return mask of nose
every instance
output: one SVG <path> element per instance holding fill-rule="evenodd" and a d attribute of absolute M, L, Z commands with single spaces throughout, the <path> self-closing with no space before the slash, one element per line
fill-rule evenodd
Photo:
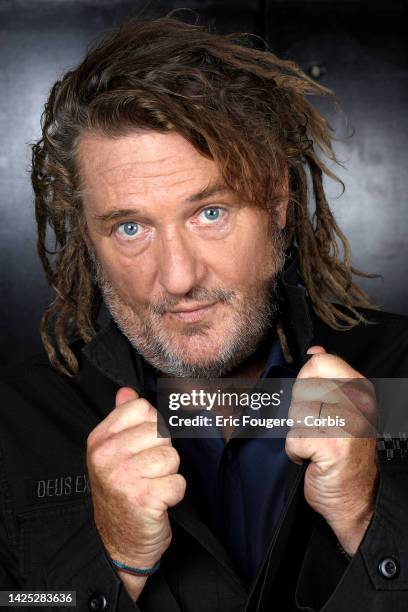
<path fill-rule="evenodd" d="M 158 257 L 157 261 L 158 269 L 158 279 L 161 286 L 170 294 L 182 296 L 186 294 L 195 287 L 199 286 L 202 282 L 206 273 L 206 266 L 196 247 L 192 238 L 186 236 L 180 231 L 173 231 L 169 230 L 166 234 L 161 236 L 158 246 Z"/>

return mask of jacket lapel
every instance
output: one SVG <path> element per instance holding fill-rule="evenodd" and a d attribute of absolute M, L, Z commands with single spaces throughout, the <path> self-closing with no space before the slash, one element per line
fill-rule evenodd
<path fill-rule="evenodd" d="M 239 588 L 245 594 L 245 590 L 238 575 L 235 570 L 230 558 L 225 549 L 221 543 L 203 521 L 199 517 L 194 501 L 187 488 L 186 494 L 183 500 L 176 506 L 169 509 L 170 520 L 175 522 L 183 528 L 211 554 L 230 574 Z"/>
<path fill-rule="evenodd" d="M 283 326 L 291 352 L 297 365 L 302 366 L 306 359 L 306 350 L 311 344 L 314 333 L 312 320 L 309 307 L 307 300 L 307 291 L 301 283 L 298 273 L 298 259 L 296 253 L 289 258 L 289 262 L 282 275 L 280 282 L 279 297 L 280 295 L 280 312 Z"/>
<path fill-rule="evenodd" d="M 134 350 L 127 339 L 121 332 L 114 321 L 110 320 L 108 324 L 82 349 L 82 353 L 89 362 L 103 375 L 119 386 L 128 386 L 134 388 L 139 394 L 143 392 L 144 386 L 142 362 L 140 357 Z"/>

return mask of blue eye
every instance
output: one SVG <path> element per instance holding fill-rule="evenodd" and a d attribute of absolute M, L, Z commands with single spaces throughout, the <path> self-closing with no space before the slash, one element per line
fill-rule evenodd
<path fill-rule="evenodd" d="M 209 221 L 210 222 L 219 220 L 222 210 L 221 208 L 217 207 L 210 207 L 212 208 L 203 209 L 205 210 L 201 211 L 200 215 L 204 215 L 204 217 L 205 221 Z"/>
<path fill-rule="evenodd" d="M 127 222 L 122 224 L 117 227 L 117 231 L 122 237 L 127 238 L 131 238 L 137 235 L 139 228 L 139 224 L 135 222 Z"/>

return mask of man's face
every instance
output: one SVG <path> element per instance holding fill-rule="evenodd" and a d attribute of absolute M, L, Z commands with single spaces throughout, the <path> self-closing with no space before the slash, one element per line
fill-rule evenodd
<path fill-rule="evenodd" d="M 272 236 L 267 212 L 249 205 L 223 184 L 216 163 L 200 155 L 189 142 L 176 133 L 161 134 L 152 131 L 133 133 L 116 139 L 89 133 L 82 137 L 78 154 L 79 166 L 84 189 L 83 202 L 88 244 L 97 269 L 97 278 L 112 316 L 130 341 L 148 361 L 161 371 L 174 376 L 209 377 L 225 374 L 252 354 L 264 336 L 273 313 L 273 288 L 284 258 L 278 234 L 285 224 L 286 202 L 279 206 Z"/>

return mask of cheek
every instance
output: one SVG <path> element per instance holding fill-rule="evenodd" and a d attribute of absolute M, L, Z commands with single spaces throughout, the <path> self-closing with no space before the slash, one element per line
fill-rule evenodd
<path fill-rule="evenodd" d="M 97 255 L 99 262 L 103 269 L 105 275 L 121 298 L 130 303 L 148 301 L 150 283 L 149 280 L 149 268 L 146 263 L 125 255 L 112 248 L 111 242 L 102 240 L 96 248 Z"/>
<path fill-rule="evenodd" d="M 248 284 L 248 281 L 256 276 L 259 276 L 261 271 L 265 270 L 267 276 L 270 275 L 271 268 L 273 268 L 272 247 L 270 240 L 266 232 L 260 227 L 258 231 L 237 233 L 232 239 L 223 244 L 220 242 L 212 245 L 210 255 L 207 255 L 207 260 L 216 276 L 227 285 L 237 287 Z"/>

